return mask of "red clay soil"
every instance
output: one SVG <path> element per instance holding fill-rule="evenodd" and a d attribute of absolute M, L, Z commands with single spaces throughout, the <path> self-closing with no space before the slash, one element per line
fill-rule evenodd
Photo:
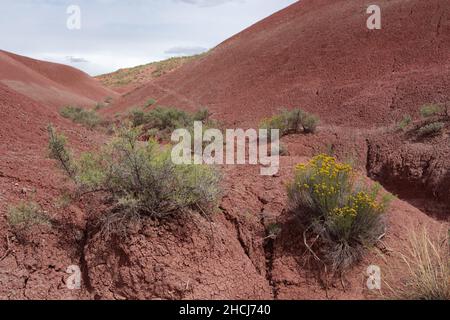
<path fill-rule="evenodd" d="M 408 228 L 416 229 L 420 226 L 426 226 L 435 233 L 444 226 L 401 200 L 395 201 L 389 215 L 389 230 L 384 244 L 385 254 L 369 253 L 366 258 L 345 277 L 346 291 L 333 281 L 327 291 L 304 266 L 302 258 L 304 251 L 294 217 L 287 211 L 285 183 L 292 178 L 292 165 L 305 160 L 321 148 L 318 140 L 329 141 L 336 146 L 337 153 L 358 148 L 362 140 L 343 135 L 339 145 L 335 139 L 337 132 L 325 128 L 318 136 L 294 136 L 282 139 L 292 154 L 282 159 L 280 176 L 261 177 L 257 166 L 224 167 L 223 196 L 220 207 L 210 221 L 198 215 L 159 222 L 145 220 L 143 227 L 130 230 L 129 236 L 124 240 L 109 240 L 102 238 L 92 223 L 105 211 L 93 198 L 85 198 L 62 207 L 58 198 L 66 188 L 70 191 L 72 187 L 55 168 L 55 163 L 46 157 L 46 124 L 52 122 L 66 134 L 76 153 L 101 145 L 105 138 L 94 132 L 88 131 L 63 119 L 54 111 L 21 95 L 2 85 L 0 89 L 1 126 L 0 201 L 0 297 L 11 299 L 23 298 L 70 299 L 204 299 L 217 298 L 270 299 L 327 299 L 381 298 L 364 289 L 364 272 L 369 264 L 378 264 L 398 283 L 406 271 L 395 254 L 404 252 Z M 52 226 L 38 226 L 22 234 L 9 227 L 6 220 L 8 206 L 18 201 L 31 199 L 37 201 L 52 219 Z M 80 265 L 83 273 L 82 289 L 78 291 L 69 290 L 65 284 L 69 275 L 64 272 L 69 265 Z M 279 224 L 282 231 L 276 240 L 267 239 L 267 230 L 273 223 Z"/>
<path fill-rule="evenodd" d="M 342 289 L 341 279 L 330 280 L 326 291 L 304 261 L 305 250 L 296 220 L 286 206 L 286 183 L 292 179 L 294 165 L 322 152 L 336 154 L 340 160 L 353 159 L 364 176 L 367 159 L 372 163 L 370 174 L 380 174 L 378 158 L 396 168 L 401 155 L 384 156 L 384 152 L 399 151 L 401 146 L 395 143 L 383 149 L 382 141 L 369 139 L 385 131 L 362 128 L 385 121 L 389 122 L 406 110 L 415 111 L 418 105 L 431 100 L 444 101 L 449 97 L 449 48 L 448 1 L 381 1 L 384 30 L 369 32 L 365 27 L 365 1 L 336 1 L 304 0 L 254 26 L 219 46 L 208 55 L 127 95 L 108 112 L 112 114 L 151 98 L 158 98 L 160 104 L 171 104 L 192 109 L 207 105 L 221 121 L 239 124 L 253 124 L 283 105 L 303 107 L 321 115 L 325 123 L 316 135 L 289 136 L 282 139 L 291 155 L 282 157 L 280 174 L 272 177 L 259 176 L 259 166 L 223 166 L 223 195 L 219 208 L 209 220 L 197 214 L 157 222 L 147 219 L 142 226 L 130 229 L 125 240 L 103 238 L 94 223 L 106 212 L 99 199 L 89 195 L 63 206 L 60 197 L 64 191 L 73 193 L 73 186 L 47 157 L 47 124 L 52 123 L 67 136 L 76 156 L 85 150 L 99 147 L 110 138 L 60 118 L 55 108 L 61 102 L 51 96 L 54 89 L 93 101 L 109 92 L 87 78 L 85 84 L 71 85 L 70 76 L 59 78 L 58 70 L 40 62 L 41 70 L 29 61 L 1 52 L 0 115 L 0 298 L 93 299 L 238 299 L 353 299 L 382 297 L 365 289 L 365 271 L 370 264 L 380 265 L 385 280 L 396 286 L 404 279 L 406 266 L 400 263 L 399 253 L 405 253 L 408 233 L 425 226 L 434 234 L 449 225 L 436 220 L 404 201 L 395 200 L 388 214 L 388 228 L 386 236 L 376 249 L 370 250 L 362 262 L 344 276 Z M 21 200 L 35 200 L 51 219 L 52 226 L 37 226 L 23 233 L 15 231 L 7 222 L 7 208 Z M 80 265 L 83 274 L 81 290 L 69 290 L 66 286 L 68 265 Z M 282 228 L 276 239 L 267 238 L 268 231 L 275 223 Z"/>
<path fill-rule="evenodd" d="M 285 183 L 292 178 L 292 164 L 307 161 L 307 157 L 282 157 L 282 168 L 279 175 L 272 177 L 259 176 L 259 166 L 224 167 L 225 179 L 223 185 L 225 192 L 219 209 L 209 221 L 198 215 L 160 222 L 145 221 L 143 226 L 130 230 L 126 240 L 105 240 L 95 233 L 90 236 L 85 252 L 86 265 L 90 294 L 98 299 L 301 299 L 379 299 L 393 295 L 385 286 L 381 292 L 370 292 L 366 285 L 366 268 L 371 265 L 379 265 L 382 269 L 384 280 L 394 287 L 399 286 L 407 274 L 406 265 L 402 264 L 400 254 L 407 252 L 407 238 L 410 231 L 426 227 L 433 233 L 445 231 L 445 227 L 417 209 L 400 200 L 395 200 L 388 214 L 388 234 L 378 247 L 368 252 L 364 260 L 343 277 L 344 289 L 339 279 L 330 279 L 327 291 L 314 273 L 305 264 L 305 248 L 303 244 L 303 235 L 295 217 L 287 209 Z M 276 240 L 269 240 L 267 230 L 275 224 L 282 229 Z"/>
<path fill-rule="evenodd" d="M 91 149 L 102 142 L 102 138 L 60 117 L 53 108 L 39 103 L 12 90 L 0 83 L 0 290 L 0 299 L 54 299 L 58 298 L 71 299 L 79 298 L 84 293 L 66 290 L 63 280 L 68 276 L 65 272 L 68 265 L 79 264 L 81 235 L 85 224 L 85 214 L 80 206 L 69 205 L 65 207 L 59 207 L 58 198 L 68 184 L 56 168 L 54 161 L 48 159 L 47 145 L 48 145 L 47 125 L 51 123 L 64 132 L 77 151 Z M 13 232 L 6 219 L 9 206 L 15 205 L 20 201 L 37 201 L 52 221 L 52 227 L 37 226 L 24 234 Z"/>
<path fill-rule="evenodd" d="M 169 105 L 192 110 L 204 106 L 209 108 L 217 118 L 236 125 L 254 125 L 263 117 L 269 116 L 282 107 L 300 107 L 318 114 L 327 123 L 365 127 L 392 121 L 402 116 L 405 112 L 414 113 L 420 105 L 430 102 L 444 102 L 450 97 L 450 2 L 446 0 L 381 0 L 377 2 L 382 11 L 382 30 L 368 30 L 366 26 L 368 1 L 362 0 L 302 0 L 262 21 L 226 41 L 198 60 L 183 66 L 170 74 L 128 94 L 113 108 L 105 112 L 115 113 L 136 105 L 141 105 L 149 98 L 157 99 L 160 105 Z"/>
<path fill-rule="evenodd" d="M 41 61 L 21 56 L 0 50 L 0 82 L 6 85 L 12 89 L 38 102 L 54 107 L 59 108 L 67 104 L 71 104 L 88 107 L 92 107 L 98 102 L 104 101 L 105 97 L 114 97 L 118 95 L 115 92 L 102 86 L 99 81 L 92 78 L 84 72 L 71 67 L 59 64 Z"/>
<path fill-rule="evenodd" d="M 417 136 L 417 131 L 427 122 L 419 121 L 405 132 L 398 130 L 390 130 L 382 134 L 371 137 L 368 142 L 367 171 L 370 177 L 380 182 L 393 193 L 397 194 L 422 210 L 438 218 L 450 221 L 450 167 L 449 122 L 442 132 L 434 137 L 427 137 L 421 138 Z"/>

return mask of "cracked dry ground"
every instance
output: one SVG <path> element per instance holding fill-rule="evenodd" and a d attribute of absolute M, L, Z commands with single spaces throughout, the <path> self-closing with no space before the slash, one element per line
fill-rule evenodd
<path fill-rule="evenodd" d="M 146 220 L 142 226 L 131 229 L 127 239 L 113 238 L 107 241 L 99 235 L 93 223 L 103 209 L 93 197 L 85 197 L 64 208 L 58 204 L 58 197 L 66 189 L 70 191 L 70 184 L 59 174 L 52 161 L 45 158 L 45 143 L 31 146 L 28 152 L 14 150 L 6 152 L 0 172 L 1 203 L 0 232 L 0 298 L 86 299 L 328 299 L 380 298 L 365 289 L 365 269 L 373 263 L 389 271 L 386 277 L 400 281 L 403 268 L 395 252 L 405 252 L 408 230 L 424 225 L 434 230 L 442 229 L 442 224 L 402 200 L 395 200 L 388 214 L 389 230 L 381 246 L 368 252 L 364 260 L 344 277 L 344 281 L 330 281 L 327 291 L 318 280 L 315 273 L 305 262 L 303 240 L 295 218 L 287 211 L 285 185 L 292 177 L 294 164 L 308 160 L 312 155 L 322 152 L 331 144 L 339 158 L 343 159 L 351 155 L 362 169 L 367 158 L 367 146 L 363 133 L 349 133 L 346 138 L 340 129 L 323 128 L 316 136 L 290 136 L 283 139 L 292 154 L 281 158 L 281 169 L 278 175 L 269 177 L 261 176 L 258 166 L 226 166 L 222 168 L 224 193 L 219 207 L 209 220 L 196 213 L 188 219 L 179 218 L 162 221 Z M 9 229 L 5 218 L 8 204 L 31 197 L 39 202 L 52 218 L 53 227 L 38 226 L 23 235 L 16 235 Z M 80 265 L 82 272 L 82 290 L 68 290 L 65 284 L 69 276 L 66 272 L 68 265 Z M 101 143 L 102 138 L 87 141 L 82 128 L 65 129 L 79 151 L 89 145 Z M 19 159 L 25 159 L 27 171 L 14 170 Z M 276 238 L 270 237 L 269 231 L 275 225 L 281 230 Z M 45 130 L 41 138 L 45 141 Z"/>

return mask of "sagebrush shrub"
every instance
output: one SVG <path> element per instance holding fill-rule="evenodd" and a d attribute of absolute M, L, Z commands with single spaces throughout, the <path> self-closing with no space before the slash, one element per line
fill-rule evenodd
<path fill-rule="evenodd" d="M 186 128 L 192 132 L 194 121 L 199 121 L 203 122 L 205 126 L 203 128 L 204 130 L 217 124 L 209 120 L 210 114 L 207 109 L 201 109 L 192 114 L 175 108 L 156 107 L 156 108 L 148 112 L 139 109 L 135 109 L 131 111 L 129 116 L 133 127 L 137 127 L 144 126 L 144 131 L 148 136 L 163 139 L 168 139 L 174 130 L 182 128 Z"/>
<path fill-rule="evenodd" d="M 371 189 L 367 188 L 362 184 L 357 182 L 355 172 L 350 165 L 338 163 L 335 158 L 325 155 L 315 156 L 308 164 L 299 164 L 295 170 L 295 180 L 288 187 L 288 192 L 290 207 L 300 218 L 305 231 L 310 231 L 320 239 L 322 246 L 319 250 L 326 264 L 331 266 L 333 271 L 342 271 L 351 266 L 361 258 L 365 247 L 373 245 L 385 231 L 384 213 L 387 209 L 389 197 L 385 196 L 378 200 L 379 190 L 378 186 Z"/>
<path fill-rule="evenodd" d="M 86 110 L 79 107 L 67 106 L 60 109 L 60 115 L 64 117 L 73 121 L 73 122 L 81 124 L 91 129 L 97 126 L 101 123 L 101 119 L 94 110 Z"/>
<path fill-rule="evenodd" d="M 317 127 L 319 123 L 319 119 L 317 116 L 309 114 L 305 114 L 303 119 L 302 120 L 302 126 L 305 133 L 315 133 L 317 129 Z"/>
<path fill-rule="evenodd" d="M 66 148 L 66 138 L 63 134 L 58 134 L 51 124 L 47 128 L 49 136 L 49 146 L 48 144 L 49 154 L 50 158 L 57 160 L 59 165 L 65 172 L 69 177 L 74 178 L 76 170 L 74 165 L 72 159 L 70 152 Z"/>
<path fill-rule="evenodd" d="M 211 115 L 208 109 L 204 108 L 201 109 L 194 113 L 192 117 L 194 121 L 196 121 L 207 122 L 209 119 Z"/>
<path fill-rule="evenodd" d="M 206 214 L 210 212 L 220 194 L 219 183 L 219 174 L 214 167 L 202 165 L 176 165 L 172 162 L 170 150 L 162 148 L 156 141 L 142 142 L 137 140 L 141 133 L 139 129 L 121 129 L 114 140 L 98 153 L 84 153 L 75 163 L 75 180 L 78 184 L 80 189 L 86 192 L 100 191 L 109 194 L 109 200 L 114 203 L 110 213 L 105 221 L 108 229 L 116 230 L 122 228 L 124 223 L 134 218 L 149 217 L 155 217 L 159 218 L 193 210 Z"/>
<path fill-rule="evenodd" d="M 262 120 L 260 124 L 260 128 L 269 130 L 274 129 L 279 129 L 281 136 L 294 133 L 315 133 L 319 122 L 319 118 L 300 109 L 294 109 L 289 111 L 288 110 L 284 110 L 279 114 L 272 117 Z"/>
<path fill-rule="evenodd" d="M 426 104 L 420 109 L 420 113 L 422 117 L 426 118 L 439 115 L 442 115 L 444 111 L 444 108 L 436 104 Z"/>
<path fill-rule="evenodd" d="M 129 112 L 129 117 L 131 121 L 131 123 L 133 127 L 137 127 L 142 125 L 146 123 L 145 117 L 145 113 L 143 110 L 135 108 Z"/>
<path fill-rule="evenodd" d="M 10 206 L 8 211 L 7 220 L 9 224 L 13 227 L 17 229 L 27 229 L 35 225 L 50 225 L 50 219 L 44 215 L 40 206 L 35 202 L 21 202 L 14 206 Z"/>
<path fill-rule="evenodd" d="M 445 123 L 441 122 L 434 122 L 426 125 L 425 125 L 418 130 L 418 134 L 420 137 L 424 137 L 437 135 L 441 133 L 445 126 Z"/>
<path fill-rule="evenodd" d="M 412 117 L 409 115 L 405 115 L 402 120 L 398 123 L 397 128 L 400 130 L 404 130 L 410 125 L 412 121 Z"/>
<path fill-rule="evenodd" d="M 156 100 L 154 99 L 151 99 L 147 100 L 144 106 L 144 108 L 147 108 L 154 105 L 155 103 L 156 105 Z"/>

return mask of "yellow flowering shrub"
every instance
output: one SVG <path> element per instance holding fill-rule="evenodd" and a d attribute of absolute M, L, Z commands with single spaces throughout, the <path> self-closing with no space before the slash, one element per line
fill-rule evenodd
<path fill-rule="evenodd" d="M 387 208 L 389 197 L 379 197 L 380 187 L 376 186 L 370 189 L 363 186 L 356 180 L 356 173 L 350 165 L 337 162 L 334 157 L 322 154 L 315 157 L 306 164 L 300 164 L 295 167 L 295 179 L 288 187 L 288 193 L 292 210 L 301 217 L 305 228 L 313 230 L 319 235 L 327 246 L 325 255 L 330 261 L 335 269 L 344 269 L 360 258 L 361 247 L 374 244 L 379 237 L 383 233 L 385 228 L 383 216 Z"/>

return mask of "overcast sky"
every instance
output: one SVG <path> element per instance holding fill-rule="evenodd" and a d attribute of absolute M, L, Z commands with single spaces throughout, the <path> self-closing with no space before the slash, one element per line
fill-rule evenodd
<path fill-rule="evenodd" d="M 295 0 L 66 0 L 0 0 L 0 49 L 44 60 L 68 64 L 94 75 L 113 71 L 120 68 L 134 66 L 174 56 L 195 54 L 211 48 L 254 23 L 297 1 Z M 67 14 L 67 8 L 72 5 L 77 5 L 81 10 L 81 30 L 69 30 L 66 22 L 74 14 Z"/>

